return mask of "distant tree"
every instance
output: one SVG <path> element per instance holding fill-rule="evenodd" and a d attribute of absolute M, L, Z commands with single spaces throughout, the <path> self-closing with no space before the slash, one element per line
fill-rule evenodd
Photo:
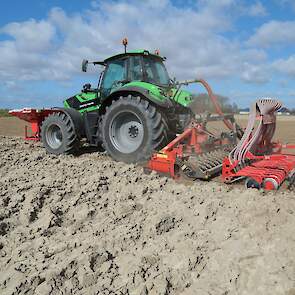
<path fill-rule="evenodd" d="M 193 101 L 190 106 L 194 113 L 201 114 L 199 113 L 203 113 L 206 111 L 212 113 L 216 112 L 214 106 L 211 101 L 208 95 L 203 93 L 197 95 L 193 95 Z M 219 103 L 223 112 L 228 113 L 237 113 L 238 111 L 238 107 L 236 103 L 231 104 L 229 98 L 217 94 L 216 96 Z"/>
<path fill-rule="evenodd" d="M 238 105 L 234 102 L 232 105 L 232 109 L 233 113 L 237 114 L 238 112 L 239 114 L 239 109 Z"/>

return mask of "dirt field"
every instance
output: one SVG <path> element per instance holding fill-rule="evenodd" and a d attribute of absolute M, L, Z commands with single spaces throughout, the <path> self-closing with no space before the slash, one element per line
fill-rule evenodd
<path fill-rule="evenodd" d="M 245 189 L 239 186 L 227 186 L 217 182 L 197 182 L 192 185 L 185 185 L 155 174 L 144 175 L 141 167 L 114 162 L 103 154 L 86 152 L 78 157 L 47 155 L 39 143 L 26 142 L 16 137 L 0 136 L 0 294 L 127 294 L 137 295 L 176 294 L 276 294 L 295 295 L 295 241 L 294 237 L 295 221 L 295 193 L 284 190 L 274 193 Z M 13 118 L 2 118 L 0 122 L 0 135 L 22 135 L 22 123 Z M 295 139 L 294 121 L 279 119 L 279 126 L 286 126 L 279 134 L 282 140 Z"/>
<path fill-rule="evenodd" d="M 1 135 L 12 136 L 23 136 L 24 132 L 25 125 L 30 125 L 25 122 L 15 117 L 0 117 L 0 137 Z"/>

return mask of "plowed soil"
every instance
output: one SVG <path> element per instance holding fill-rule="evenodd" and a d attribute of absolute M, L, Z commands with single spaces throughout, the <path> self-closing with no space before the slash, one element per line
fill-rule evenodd
<path fill-rule="evenodd" d="M 241 186 L 229 186 L 215 181 L 201 182 L 185 185 L 153 173 L 146 175 L 141 167 L 115 162 L 104 154 L 96 152 L 89 153 L 86 149 L 79 157 L 48 155 L 39 143 L 28 142 L 10 135 L 22 135 L 22 123 L 13 118 L 0 119 L 0 141 L 0 294 L 132 294 L 136 295 L 177 294 L 295 294 L 295 241 L 294 237 L 295 221 L 295 193 L 286 189 L 270 193 L 254 190 L 246 190 Z M 278 134 L 284 140 L 295 140 L 294 121 L 288 119 L 284 130 Z"/>

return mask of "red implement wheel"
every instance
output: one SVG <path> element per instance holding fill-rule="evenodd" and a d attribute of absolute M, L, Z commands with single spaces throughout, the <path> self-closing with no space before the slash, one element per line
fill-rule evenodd
<path fill-rule="evenodd" d="M 263 182 L 263 188 L 266 190 L 278 190 L 279 186 L 278 182 L 273 178 L 265 178 Z"/>

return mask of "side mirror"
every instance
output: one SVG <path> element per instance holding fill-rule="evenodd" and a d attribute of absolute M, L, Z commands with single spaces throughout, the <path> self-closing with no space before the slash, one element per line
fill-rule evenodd
<path fill-rule="evenodd" d="M 89 60 L 83 59 L 82 64 L 82 70 L 83 72 L 87 72 L 88 61 Z"/>

